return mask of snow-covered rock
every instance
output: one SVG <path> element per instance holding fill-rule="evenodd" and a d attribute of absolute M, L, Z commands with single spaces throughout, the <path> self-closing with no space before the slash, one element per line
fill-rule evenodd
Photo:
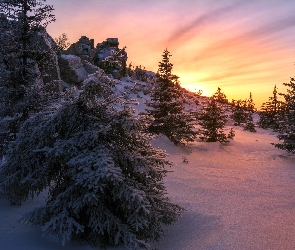
<path fill-rule="evenodd" d="M 94 74 L 97 70 L 98 71 L 99 68 L 96 66 L 92 64 L 88 61 L 86 60 L 82 60 L 83 67 L 84 67 L 86 71 L 90 74 Z"/>
<path fill-rule="evenodd" d="M 128 59 L 127 53 L 125 50 L 125 46 L 122 50 L 118 48 L 119 43 L 118 38 L 109 38 L 102 42 L 103 43 L 98 43 L 96 49 L 97 57 L 95 60 L 97 61 L 97 65 L 102 68 L 106 71 L 106 73 L 112 74 L 114 78 L 118 79 L 122 78 L 125 74 L 126 70 L 127 59 Z"/>
<path fill-rule="evenodd" d="M 82 60 L 86 60 L 93 64 L 96 53 L 95 49 L 94 48 L 94 39 L 89 39 L 89 38 L 85 36 L 81 36 L 81 38 L 75 43 L 71 44 L 71 45 L 65 52 L 66 54 L 79 56 Z"/>
<path fill-rule="evenodd" d="M 70 84 L 79 85 L 87 78 L 90 73 L 94 73 L 92 72 L 95 71 L 95 66 L 91 66 L 91 64 L 89 63 L 84 63 L 84 66 L 83 64 L 81 58 L 77 56 L 73 55 L 61 55 L 59 58 L 59 64 L 61 75 L 62 80 Z M 86 66 L 87 70 L 85 68 Z"/>
<path fill-rule="evenodd" d="M 57 81 L 61 80 L 60 73 L 60 71 L 58 63 L 58 57 L 55 51 L 54 46 L 55 48 L 55 43 L 52 37 L 44 30 L 40 32 L 33 38 L 32 43 L 33 47 L 35 43 L 39 45 L 41 51 L 46 51 L 47 55 L 45 60 L 38 63 L 38 67 L 41 73 L 41 77 L 42 77 L 44 83 L 48 83 L 52 81 Z"/>

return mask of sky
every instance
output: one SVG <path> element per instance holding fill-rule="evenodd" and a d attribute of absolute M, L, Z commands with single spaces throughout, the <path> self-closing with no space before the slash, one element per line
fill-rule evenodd
<path fill-rule="evenodd" d="M 251 91 L 257 108 L 270 97 L 276 84 L 279 92 L 286 92 L 286 88 L 282 85 L 295 75 L 294 67 L 295 57 L 295 0 L 107 0 L 47 0 L 46 4 L 53 5 L 56 21 L 46 28 L 53 39 L 66 32 L 71 43 L 76 42 L 82 36 L 86 36 L 95 40 L 95 45 L 109 38 L 115 37 L 119 39 L 119 48 L 127 47 L 128 59 L 127 63 L 136 66 L 140 65 L 148 70 L 156 72 L 164 50 L 167 48 L 171 55 L 170 61 L 173 65 L 173 73 L 178 76 L 182 86 L 193 91 L 202 90 L 204 96 L 210 96 L 220 87 L 230 101 L 234 99 L 247 99 Z"/>

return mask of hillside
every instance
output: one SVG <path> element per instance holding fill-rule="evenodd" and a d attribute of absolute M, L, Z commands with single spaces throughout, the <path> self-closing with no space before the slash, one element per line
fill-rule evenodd
<path fill-rule="evenodd" d="M 269 130 L 258 129 L 258 133 L 252 133 L 245 131 L 240 127 L 235 127 L 236 135 L 233 141 L 226 145 L 198 141 L 188 144 L 188 147 L 178 147 L 173 144 L 164 136 L 159 136 L 152 142 L 154 146 L 165 149 L 174 163 L 165 180 L 168 195 L 173 202 L 185 208 L 183 215 L 176 223 L 166 228 L 166 235 L 157 242 L 151 244 L 150 249 L 165 250 L 181 250 L 210 249 L 222 250 L 241 249 L 295 249 L 295 200 L 294 196 L 295 188 L 295 156 L 273 147 L 270 143 L 277 140 L 273 133 Z M 22 224 L 18 222 L 22 215 L 34 208 L 44 203 L 46 194 L 44 193 L 37 198 L 28 201 L 19 207 L 11 207 L 7 201 L 1 199 L 0 214 L 1 225 L 0 244 L 3 249 L 13 250 L 20 249 L 42 249 L 46 250 L 61 249 L 75 249 L 80 250 L 93 249 L 87 246 L 68 242 L 64 248 L 59 242 L 53 242 L 51 237 L 42 237 L 42 232 L 40 228 Z M 121 92 L 130 92 L 130 98 L 137 99 L 138 105 L 134 106 L 138 112 L 145 110 L 145 101 L 149 98 L 149 94 L 144 94 L 142 90 L 146 87 L 146 83 L 127 78 L 119 82 L 118 87 Z M 187 108 L 197 108 L 194 101 L 188 97 L 194 95 L 187 93 Z"/>
<path fill-rule="evenodd" d="M 295 221 L 294 215 L 295 211 L 294 185 L 295 173 L 295 157 L 279 150 L 270 145 L 275 139 L 270 131 L 258 129 L 258 133 L 249 133 L 237 128 L 235 140 L 226 146 L 222 146 L 218 143 L 210 143 L 196 142 L 191 144 L 189 150 L 175 148 L 166 142 L 157 144 L 165 147 L 170 154 L 170 159 L 174 161 L 175 166 L 166 181 L 169 195 L 173 201 L 186 208 L 183 216 L 174 226 L 170 227 L 165 238 L 155 245 L 159 249 L 224 249 L 294 249 Z M 187 157 L 188 163 L 183 163 L 182 156 Z"/>
<path fill-rule="evenodd" d="M 166 46 L 159 63 L 157 73 L 146 70 L 144 66 L 127 64 L 128 55 L 125 46 L 121 48 L 118 38 L 110 37 L 95 46 L 94 39 L 83 35 L 76 43 L 70 44 L 65 33 L 54 39 L 46 32 L 47 25 L 55 21 L 54 8 L 41 1 L 0 1 L 0 200 L 0 249 L 16 250 L 21 249 L 69 249 L 84 250 L 93 248 L 112 250 L 116 245 L 118 250 L 177 250 L 291 249 L 295 249 L 295 222 L 294 173 L 295 149 L 294 137 L 295 83 L 294 78 L 283 85 L 292 89 L 283 95 L 285 102 L 278 101 L 276 87 L 261 111 L 256 112 L 251 91 L 248 99 L 229 102 L 220 87 L 210 98 L 184 89 L 178 76 L 173 74 L 173 65 L 170 60 L 171 55 Z M 217 79 L 223 71 L 213 71 L 216 77 L 204 79 Z M 236 68 L 231 68 L 227 72 L 240 74 Z M 261 128 L 271 128 L 279 134 Z M 284 143 L 276 143 L 279 137 Z"/>

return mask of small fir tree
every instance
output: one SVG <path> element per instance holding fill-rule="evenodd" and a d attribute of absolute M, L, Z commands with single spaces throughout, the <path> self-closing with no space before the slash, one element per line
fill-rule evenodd
<path fill-rule="evenodd" d="M 255 111 L 255 105 L 253 100 L 253 96 L 251 92 L 250 91 L 249 99 L 246 100 L 246 104 L 247 102 L 246 106 L 248 111 L 252 113 L 256 112 Z"/>
<path fill-rule="evenodd" d="M 217 103 L 212 96 L 211 98 L 209 98 L 207 102 L 203 108 L 202 112 L 198 115 L 197 120 L 198 118 L 198 123 L 201 127 L 198 132 L 200 139 L 207 142 L 214 142 L 218 141 L 223 143 L 228 141 L 234 137 L 234 132 L 232 128 L 227 136 L 223 130 L 226 124 L 227 120 L 227 116 L 224 111 L 222 107 L 217 105 Z"/>
<path fill-rule="evenodd" d="M 278 90 L 276 86 L 274 86 L 273 95 L 272 97 L 269 97 L 269 101 L 262 104 L 261 111 L 260 109 L 259 116 L 260 118 L 258 124 L 260 127 L 265 129 L 270 128 L 274 130 L 274 131 L 278 131 L 280 128 L 280 124 L 281 116 L 284 112 L 284 103 L 278 99 Z"/>
<path fill-rule="evenodd" d="M 68 49 L 71 44 L 69 41 L 68 37 L 66 33 L 61 33 L 63 34 L 58 37 L 54 39 L 56 43 L 58 50 L 62 52 L 63 51 Z"/>
<path fill-rule="evenodd" d="M 170 52 L 166 49 L 163 53 L 163 58 L 159 65 L 157 76 L 156 74 L 157 80 L 151 91 L 151 101 L 146 103 L 151 109 L 147 109 L 147 114 L 153 117 L 154 121 L 148 130 L 153 133 L 166 135 L 174 144 L 183 144 L 190 141 L 193 141 L 196 133 L 193 130 L 193 122 L 194 120 L 192 115 L 185 113 L 183 92 L 179 84 L 178 76 L 172 74 L 173 65 L 170 61 Z"/>
<path fill-rule="evenodd" d="M 228 101 L 225 94 L 220 90 L 222 89 L 218 87 L 218 90 L 214 93 L 212 97 L 215 101 L 226 104 L 227 102 L 228 104 Z"/>
<path fill-rule="evenodd" d="M 283 142 L 277 143 L 273 143 L 277 148 L 285 150 L 294 154 L 295 152 L 295 79 L 293 78 L 292 77 L 289 83 L 283 83 L 284 85 L 288 87 L 287 92 L 286 94 L 279 94 L 284 97 L 285 101 L 284 107 L 284 111 L 282 112 L 281 113 L 279 122 L 280 126 L 279 134 L 277 135 L 278 139 Z"/>
<path fill-rule="evenodd" d="M 27 215 L 24 220 L 31 223 L 41 225 L 44 233 L 53 235 L 64 243 L 69 240 L 76 239 L 87 241 L 90 245 L 103 247 L 123 244 L 128 249 L 137 249 L 147 246 L 147 241 L 158 239 L 163 233 L 162 225 L 171 223 L 176 220 L 182 209 L 178 206 L 171 203 L 165 195 L 165 189 L 163 179 L 167 171 L 164 167 L 172 164 L 166 158 L 166 153 L 162 150 L 154 148 L 149 142 L 152 138 L 144 132 L 149 122 L 146 116 L 141 118 L 135 117 L 134 112 L 128 102 L 121 99 L 120 95 L 116 93 L 116 82 L 98 72 L 85 82 L 82 90 L 53 113 L 43 112 L 27 120 L 22 127 L 15 141 L 12 145 L 0 173 L 0 185 L 5 195 L 11 202 L 18 204 L 45 190 L 49 191 L 45 206 L 36 209 Z"/>
<path fill-rule="evenodd" d="M 253 119 L 253 114 L 251 112 L 247 112 L 246 125 L 245 123 L 244 130 L 246 130 L 252 132 L 257 132 L 255 128 L 255 125 Z"/>
<path fill-rule="evenodd" d="M 255 105 L 253 101 L 252 93 L 250 91 L 250 96 L 248 100 L 247 99 L 247 104 L 245 113 L 246 119 L 246 123 L 244 129 L 245 130 L 252 132 L 257 132 L 255 128 L 255 125 L 253 119 L 253 115 L 255 111 Z"/>
<path fill-rule="evenodd" d="M 236 126 L 240 126 L 243 124 L 241 123 L 246 123 L 247 119 L 247 112 L 246 114 L 247 106 L 247 101 L 245 100 L 232 100 L 232 115 L 231 117 L 234 121 L 234 125 Z"/>

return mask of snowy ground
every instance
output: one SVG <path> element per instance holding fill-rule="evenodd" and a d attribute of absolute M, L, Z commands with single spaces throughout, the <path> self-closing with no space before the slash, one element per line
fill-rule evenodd
<path fill-rule="evenodd" d="M 223 146 L 218 143 L 194 142 L 186 149 L 174 147 L 165 137 L 158 138 L 153 144 L 158 147 L 165 148 L 170 155 L 169 157 L 175 164 L 165 181 L 169 198 L 186 209 L 181 218 L 174 224 L 166 228 L 166 235 L 158 242 L 152 244 L 150 249 L 163 250 L 259 250 L 291 250 L 295 249 L 295 156 L 275 148 L 269 143 L 277 141 L 271 131 L 258 129 L 258 133 L 243 132 L 241 128 L 236 128 L 236 137 L 230 144 Z M 47 237 L 42 237 L 40 228 L 17 223 L 23 213 L 43 202 L 44 197 L 40 196 L 39 198 L 26 202 L 20 207 L 11 207 L 6 200 L 0 200 L 0 249 L 15 250 L 21 249 L 28 250 L 53 250 L 60 249 L 87 250 L 93 248 L 72 244 L 68 244 L 64 247 Z M 188 163 L 183 162 L 183 157 L 187 157 Z"/>

